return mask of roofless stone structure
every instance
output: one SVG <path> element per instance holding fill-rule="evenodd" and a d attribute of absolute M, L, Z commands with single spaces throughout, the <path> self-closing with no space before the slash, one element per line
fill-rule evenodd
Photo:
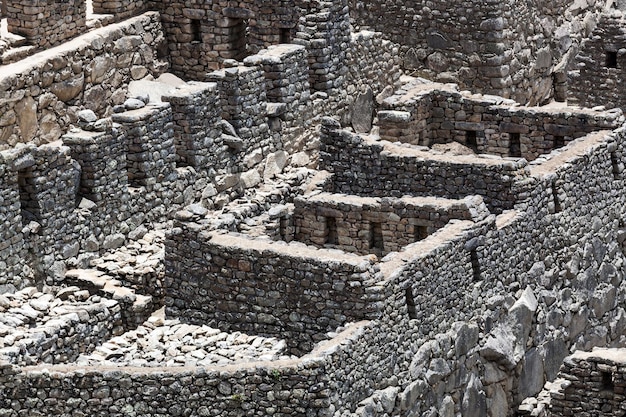
<path fill-rule="evenodd" d="M 402 417 L 619 415 L 623 412 L 626 274 L 626 163 L 624 9 L 622 1 L 424 1 L 180 0 L 59 1 L 0 0 L 0 416 L 217 416 Z"/>

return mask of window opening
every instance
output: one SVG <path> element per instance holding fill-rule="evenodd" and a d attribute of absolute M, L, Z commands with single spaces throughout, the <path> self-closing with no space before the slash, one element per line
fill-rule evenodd
<path fill-rule="evenodd" d="M 280 28 L 280 37 L 279 42 L 282 44 L 290 43 L 291 41 L 291 29 L 289 28 Z"/>
<path fill-rule="evenodd" d="M 470 260 L 472 268 L 473 276 L 474 280 L 476 281 L 480 280 L 480 265 L 478 256 L 477 251 L 474 249 L 470 251 Z"/>
<path fill-rule="evenodd" d="M 334 217 L 326 217 L 326 244 L 330 244 L 334 245 L 338 243 L 336 220 Z"/>
<path fill-rule="evenodd" d="M 610 154 L 612 169 L 613 176 L 615 180 L 620 179 L 620 171 L 619 164 L 617 156 L 615 152 L 611 152 Z"/>
<path fill-rule="evenodd" d="M 191 22 L 192 37 L 193 36 L 192 42 L 202 42 L 201 21 L 198 19 L 192 19 Z"/>
<path fill-rule="evenodd" d="M 520 133 L 510 133 L 509 136 L 509 156 L 514 157 L 520 157 L 522 156 L 521 149 L 521 142 Z"/>
<path fill-rule="evenodd" d="M 405 291 L 405 295 L 408 314 L 410 319 L 417 319 L 417 317 L 416 306 L 411 287 L 407 287 Z"/>
<path fill-rule="evenodd" d="M 601 372 L 602 380 L 602 389 L 605 390 L 614 390 L 614 382 L 612 372 L 604 371 Z"/>
<path fill-rule="evenodd" d="M 382 223 L 374 222 L 370 222 L 370 240 L 369 245 L 370 249 L 378 249 L 383 250 L 383 240 L 382 227 Z"/>
<path fill-rule="evenodd" d="M 423 240 L 428 237 L 428 230 L 427 226 L 418 225 L 414 225 L 414 239 L 415 241 L 419 241 Z"/>
<path fill-rule="evenodd" d="M 478 150 L 477 143 L 477 132 L 475 131 L 466 131 L 466 146 L 470 148 L 475 152 L 479 151 Z"/>
<path fill-rule="evenodd" d="M 555 182 L 552 185 L 552 190 L 554 206 L 554 212 L 557 213 L 562 211 L 562 207 L 559 199 L 558 192 Z"/>
<path fill-rule="evenodd" d="M 606 59 L 605 66 L 608 68 L 617 68 L 617 52 L 615 51 L 606 51 Z"/>
<path fill-rule="evenodd" d="M 31 167 L 18 171 L 18 181 L 20 200 L 21 215 L 23 224 L 27 224 L 31 221 L 40 221 L 38 204 L 35 198 L 36 193 L 34 185 L 33 174 Z"/>
<path fill-rule="evenodd" d="M 562 148 L 564 145 L 565 147 L 565 140 L 564 136 L 554 136 L 554 147 L 555 149 Z"/>

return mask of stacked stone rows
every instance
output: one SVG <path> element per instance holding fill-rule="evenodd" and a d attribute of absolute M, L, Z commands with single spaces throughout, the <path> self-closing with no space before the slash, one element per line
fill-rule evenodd
<path fill-rule="evenodd" d="M 347 50 L 346 57 L 348 70 L 346 88 L 348 94 L 346 98 L 348 105 L 354 101 L 354 92 L 361 91 L 368 87 L 372 89 L 375 97 L 387 87 L 396 85 L 402 73 L 400 56 L 398 46 L 385 39 L 381 33 L 362 31 L 352 35 L 350 44 Z"/>
<path fill-rule="evenodd" d="M 437 143 L 448 143 L 452 141 L 467 144 L 467 131 L 476 132 L 476 151 L 505 157 L 510 155 L 510 138 L 512 134 L 519 134 L 521 149 L 521 156 L 528 160 L 532 160 L 559 147 L 557 138 L 561 138 L 564 144 L 594 131 L 613 129 L 623 123 L 624 117 L 620 111 L 560 110 L 547 110 L 528 107 L 510 107 L 507 102 L 499 98 L 484 96 L 468 96 L 458 92 L 439 88 L 431 89 L 422 88 L 411 91 L 407 87 L 384 101 L 383 106 L 386 110 L 379 112 L 380 135 L 382 139 L 414 144 L 431 145 Z"/>
<path fill-rule="evenodd" d="M 113 335 L 122 331 L 121 310 L 116 301 L 95 296 L 91 298 L 89 293 L 76 287 L 64 288 L 55 293 L 42 293 L 33 287 L 28 287 L 14 294 L 0 295 L 0 310 L 2 314 L 0 325 L 0 332 L 3 336 L 0 346 L 0 359 L 18 365 L 31 365 L 39 363 L 66 363 L 74 361 L 81 352 L 90 351 Z"/>
<path fill-rule="evenodd" d="M 623 414 L 623 397 L 626 390 L 626 382 L 624 375 L 626 370 L 625 353 L 623 349 L 600 349 L 591 353 L 579 352 L 565 359 L 559 376 L 564 379 L 561 390 L 551 393 L 547 417 L 558 417 L 578 415 L 591 415 L 599 417 L 611 417 Z"/>
<path fill-rule="evenodd" d="M 110 110 L 113 104 L 122 103 L 126 98 L 127 87 L 133 76 L 151 74 L 156 75 L 163 70 L 162 62 L 156 59 L 156 45 L 164 37 L 158 13 L 152 12 L 128 20 L 123 24 L 101 28 L 86 33 L 79 45 L 92 45 L 88 47 L 73 48 L 46 55 L 36 64 L 25 66 L 19 63 L 7 65 L 0 74 L 0 93 L 5 99 L 0 106 L 0 149 L 7 149 L 18 143 L 33 143 L 37 145 L 57 140 L 68 130 L 71 123 L 75 121 L 73 106 L 81 105 L 92 110 L 101 116 Z"/>
<path fill-rule="evenodd" d="M 69 368 L 65 366 L 57 368 L 49 365 L 23 372 L 8 364 L 0 365 L 0 413 L 6 416 L 18 417 L 17 407 L 22 412 L 29 410 L 47 415 L 69 415 L 79 413 L 94 415 L 106 414 L 169 415 L 193 415 L 206 416 L 211 414 L 233 416 L 249 413 L 256 415 L 293 414 L 323 417 L 330 413 L 329 383 L 319 362 L 285 362 L 281 365 L 242 365 L 236 369 L 228 368 L 212 369 L 208 367 L 167 369 L 162 367 L 138 372 L 131 369 L 116 369 L 113 373 L 110 367 Z"/>
<path fill-rule="evenodd" d="M 171 106 L 166 103 L 154 103 L 139 109 L 115 114 L 111 117 L 113 121 L 120 124 L 123 128 L 128 151 L 126 158 L 129 184 L 134 187 L 145 186 L 152 186 L 165 180 L 172 174 L 175 168 L 176 149 L 174 143 L 174 129 Z"/>
<path fill-rule="evenodd" d="M 291 39 L 295 36 L 299 19 L 300 10 L 296 5 L 294 0 L 280 0 L 269 3 L 261 1 L 249 1 L 251 9 L 254 13 L 254 17 L 250 19 L 249 43 L 248 48 L 249 53 L 256 53 L 265 48 L 282 43 L 290 43 Z"/>
<path fill-rule="evenodd" d="M 380 31 L 387 38 L 401 46 L 401 53 L 404 57 L 404 68 L 409 71 L 418 70 L 431 79 L 443 82 L 454 82 L 478 92 L 514 98 L 519 103 L 535 105 L 551 98 L 553 93 L 552 88 L 551 70 L 572 43 L 550 48 L 550 38 L 562 24 L 569 29 L 566 42 L 584 32 L 583 15 L 594 7 L 583 6 L 583 12 L 577 17 L 575 12 L 564 12 L 570 4 L 562 1 L 554 2 L 548 6 L 530 5 L 520 1 L 504 4 L 493 0 L 479 3 L 459 3 L 451 1 L 430 2 L 422 1 L 411 4 L 398 0 L 364 2 L 355 0 L 350 0 L 350 12 L 354 28 Z M 544 31 L 533 23 L 543 21 L 550 29 Z M 570 21 L 571 25 L 563 24 L 566 19 Z"/>
<path fill-rule="evenodd" d="M 199 225 L 190 222 L 188 227 L 177 227 L 166 238 L 166 315 L 197 323 L 205 323 L 221 330 L 270 335 L 286 339 L 291 354 L 302 354 L 311 350 L 315 342 L 325 338 L 325 333 L 334 330 L 345 322 L 377 316 L 379 295 L 376 288 L 369 288 L 376 276 L 368 259 L 352 255 L 336 255 L 311 248 L 305 249 L 228 235 L 198 233 Z"/>
<path fill-rule="evenodd" d="M 18 183 L 18 176 L 16 170 L 9 167 L 19 168 L 19 160 L 17 167 L 13 163 L 21 154 L 5 151 L 0 154 L 0 217 L 3 221 L 0 225 L 0 288 L 22 287 L 25 260 L 23 228 L 20 205 L 20 193 Z M 29 151 L 24 148 L 25 153 Z"/>
<path fill-rule="evenodd" d="M 118 225 L 128 219 L 127 205 L 128 195 L 128 174 L 126 168 L 126 146 L 123 135 L 111 131 L 103 132 L 91 132 L 79 130 L 74 130 L 63 137 L 63 143 L 70 148 L 73 159 L 79 162 L 81 169 L 80 185 L 76 202 L 80 204 L 83 197 L 95 203 L 95 209 L 91 209 L 90 215 L 87 217 L 89 234 L 94 236 L 101 245 L 107 236 L 118 232 Z"/>
<path fill-rule="evenodd" d="M 262 68 L 266 82 L 266 91 L 267 101 L 271 103 L 286 103 L 286 109 L 279 117 L 286 122 L 285 129 L 289 129 L 304 121 L 305 112 L 310 98 L 310 89 L 308 79 L 308 65 L 305 47 L 294 45 L 281 45 L 271 47 L 245 59 L 244 64 L 248 66 L 258 66 Z"/>
<path fill-rule="evenodd" d="M 214 72 L 208 75 L 211 81 L 217 82 L 220 95 L 220 103 L 222 107 L 221 118 L 232 124 L 237 134 L 243 141 L 245 153 L 233 153 L 233 169 L 242 169 L 239 163 L 246 155 L 251 155 L 257 152 L 263 157 L 277 150 L 280 146 L 278 138 L 270 134 L 267 118 L 267 100 L 264 75 L 260 68 L 254 67 L 239 66 Z"/>
<path fill-rule="evenodd" d="M 470 195 L 482 195 L 491 212 L 500 212 L 505 209 L 513 207 L 521 190 L 516 189 L 516 184 L 528 175 L 523 171 L 526 161 L 479 159 L 466 156 L 416 159 L 415 156 L 426 158 L 431 154 L 427 152 L 413 151 L 407 146 L 392 146 L 379 141 L 373 141 L 340 129 L 337 121 L 324 117 L 321 133 L 320 165 L 321 169 L 327 169 L 335 174 L 333 192 L 366 196 L 389 196 L 400 197 L 404 195 L 421 196 L 427 195 L 450 198 L 460 198 Z"/>
<path fill-rule="evenodd" d="M 198 170 L 207 170 L 211 168 L 218 170 L 229 159 L 218 157 L 225 151 L 221 141 L 221 132 L 219 128 L 220 115 L 219 113 L 220 103 L 216 84 L 198 83 L 192 83 L 190 86 L 176 90 L 171 94 L 164 96 L 163 100 L 171 104 L 174 126 L 177 166 L 191 166 Z"/>
<path fill-rule="evenodd" d="M 100 14 L 109 14 L 114 16 L 117 21 L 123 20 L 142 13 L 147 10 L 149 1 L 143 0 L 94 0 L 92 3 L 93 13 Z"/>
<path fill-rule="evenodd" d="M 315 5 L 311 5 L 299 27 L 299 31 L 294 42 L 305 46 L 309 56 L 309 82 L 313 90 L 330 93 L 341 87 L 345 80 L 345 76 L 348 70 L 346 66 L 346 48 L 350 41 L 350 25 L 348 11 L 347 0 L 335 1 L 337 2 L 323 1 Z"/>
<path fill-rule="evenodd" d="M 624 23 L 623 12 L 614 10 L 604 14 L 590 37 L 582 41 L 580 52 L 576 55 L 571 69 L 568 73 L 569 80 L 568 84 L 567 101 L 574 105 L 615 107 L 626 108 L 626 100 L 620 92 L 619 86 L 624 77 L 626 66 L 625 56 L 622 52 L 626 45 L 626 39 L 624 35 Z M 615 53 L 615 66 L 607 67 L 608 53 Z"/>
<path fill-rule="evenodd" d="M 27 240 L 33 255 L 42 270 L 37 272 L 42 273 L 53 265 L 55 261 L 70 258 L 78 253 L 80 245 L 77 239 L 77 233 L 76 200 L 80 174 L 78 165 L 72 160 L 69 148 L 58 144 L 51 144 L 33 148 L 34 165 L 23 172 L 23 189 L 28 192 L 22 192 L 22 205 L 28 208 L 26 220 L 33 220 L 41 225 L 41 229 L 36 233 L 32 233 Z M 46 281 L 53 278 L 47 274 Z"/>
<path fill-rule="evenodd" d="M 86 3 L 81 0 L 70 0 L 66 1 L 51 1 L 39 2 L 34 5 L 28 1 L 14 1 L 7 5 L 6 9 L 7 13 L 8 31 L 23 36 L 30 42 L 40 48 L 46 48 L 57 45 L 86 31 Z"/>
<path fill-rule="evenodd" d="M 431 133 L 429 127 L 429 122 L 433 115 L 433 100 L 431 91 L 425 89 L 416 82 L 407 84 L 396 91 L 394 95 L 384 100 L 381 106 L 381 110 L 377 113 L 380 139 L 389 141 L 407 143 L 414 145 L 423 145 L 428 146 L 431 142 Z"/>
<path fill-rule="evenodd" d="M 447 224 L 450 219 L 471 220 L 472 216 L 466 201 L 435 200 L 427 201 L 416 198 L 393 199 L 389 198 L 377 199 L 336 194 L 318 194 L 311 197 L 299 197 L 294 200 L 293 222 L 295 229 L 295 240 L 321 247 L 328 246 L 328 218 L 333 217 L 336 227 L 336 241 L 331 246 L 345 251 L 362 254 L 374 253 L 382 257 L 390 252 L 397 251 L 408 245 L 424 238 Z M 382 247 L 373 248 L 372 223 L 377 223 L 381 226 Z M 483 207 L 482 218 L 487 212 L 486 207 Z"/>

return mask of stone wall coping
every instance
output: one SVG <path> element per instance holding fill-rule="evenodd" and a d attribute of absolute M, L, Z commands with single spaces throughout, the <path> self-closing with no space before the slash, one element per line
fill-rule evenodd
<path fill-rule="evenodd" d="M 184 85 L 178 86 L 174 88 L 167 93 L 162 95 L 162 101 L 171 101 L 168 99 L 176 97 L 176 98 L 196 95 L 205 91 L 215 92 L 219 90 L 216 82 L 203 82 L 191 81 Z"/>
<path fill-rule="evenodd" d="M 452 165 L 472 165 L 490 167 L 499 167 L 510 170 L 518 170 L 526 167 L 528 163 L 525 159 L 521 158 L 517 159 L 509 158 L 504 158 L 497 156 L 485 154 L 471 155 L 453 155 L 441 153 L 437 153 L 430 150 L 420 148 L 410 144 L 380 140 L 376 137 L 368 135 L 360 135 L 368 146 L 377 145 L 382 145 L 383 149 L 381 155 L 387 154 L 398 157 L 409 157 L 416 158 L 415 164 L 418 164 L 431 162 L 436 163 L 440 162 Z"/>
<path fill-rule="evenodd" d="M 63 144 L 90 144 L 94 143 L 99 139 L 106 138 L 111 132 L 93 131 L 88 131 L 80 129 L 71 129 L 68 133 L 63 136 Z"/>
<path fill-rule="evenodd" d="M 302 258 L 320 263 L 337 261 L 357 267 L 366 270 L 369 265 L 375 263 L 377 257 L 369 255 L 362 256 L 337 250 L 318 248 L 306 245 L 298 242 L 290 244 L 258 239 L 252 239 L 242 236 L 237 236 L 225 233 L 204 231 L 199 234 L 200 239 L 210 240 L 212 244 L 218 245 L 237 250 L 260 252 L 274 252 L 275 255 L 263 254 L 264 257 L 271 256 L 281 257 L 282 256 L 288 256 Z"/>
<path fill-rule="evenodd" d="M 30 72 L 38 69 L 44 67 L 47 63 L 51 63 L 59 58 L 59 56 L 73 55 L 74 52 L 83 48 L 90 48 L 99 49 L 95 46 L 101 43 L 101 38 L 105 38 L 118 39 L 124 36 L 122 28 L 136 26 L 139 21 L 148 20 L 160 19 L 159 13 L 155 11 L 151 11 L 124 21 L 99 28 L 72 39 L 60 45 L 42 51 L 31 56 L 27 59 L 23 59 L 17 62 L 6 65 L 0 65 L 0 93 L 4 92 L 12 86 L 5 81 L 16 77 L 21 74 Z"/>
<path fill-rule="evenodd" d="M 388 197 L 367 197 L 335 193 L 321 192 L 323 193 L 316 194 L 309 196 L 297 197 L 297 200 L 307 201 L 311 203 L 328 203 L 346 205 L 352 205 L 360 207 L 364 205 L 377 206 L 384 204 L 404 207 L 406 206 L 421 207 L 429 209 L 442 208 L 449 209 L 455 207 L 466 208 L 470 202 L 466 198 L 460 199 L 451 199 L 440 197 L 435 197 L 427 196 L 423 197 L 419 196 L 414 197 L 408 196 L 398 198 Z M 482 197 L 478 196 L 481 201 Z M 471 203 L 475 203 L 472 199 Z"/>
<path fill-rule="evenodd" d="M 451 220 L 448 224 L 431 235 L 420 241 L 407 245 L 401 252 L 393 252 L 384 257 L 380 265 L 380 270 L 384 277 L 384 281 L 389 281 L 397 274 L 401 274 L 404 268 L 409 264 L 418 259 L 426 257 L 434 251 L 441 249 L 453 242 L 464 238 L 467 232 L 474 228 L 477 224 L 472 221 L 466 220 Z M 491 215 L 487 221 L 493 222 L 496 217 Z"/>
<path fill-rule="evenodd" d="M 584 351 L 577 351 L 572 354 L 570 358 L 577 362 L 583 361 L 594 362 L 606 362 L 608 361 L 617 364 L 622 365 L 626 364 L 626 348 L 597 348 L 590 352 Z"/>
<path fill-rule="evenodd" d="M 551 152 L 550 154 L 541 156 L 529 164 L 529 171 L 532 176 L 541 177 L 556 173 L 558 171 L 565 168 L 567 164 L 587 154 L 591 153 L 598 147 L 607 146 L 606 142 L 611 138 L 611 131 L 604 130 L 592 133 L 577 139 L 569 143 L 564 147 Z"/>
<path fill-rule="evenodd" d="M 163 110 L 171 106 L 171 104 L 167 102 L 149 102 L 146 106 L 139 109 L 131 110 L 121 113 L 116 113 L 111 116 L 112 120 L 117 123 L 131 123 L 138 122 L 144 120 L 148 118 L 154 114 Z"/>

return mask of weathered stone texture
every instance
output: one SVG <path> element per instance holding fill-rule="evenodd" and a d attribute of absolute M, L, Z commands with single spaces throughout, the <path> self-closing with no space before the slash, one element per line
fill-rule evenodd
<path fill-rule="evenodd" d="M 621 125 L 625 119 L 621 111 L 592 111 L 588 109 L 558 108 L 544 109 L 518 106 L 510 107 L 511 102 L 498 97 L 464 94 L 440 84 L 414 84 L 410 83 L 384 101 L 378 114 L 379 135 L 384 140 L 430 146 L 435 144 L 456 142 L 463 144 L 476 152 L 501 156 L 522 157 L 529 161 L 563 146 L 577 138 L 598 130 L 611 130 Z M 473 143 L 470 143 L 470 133 L 473 133 Z"/>
<path fill-rule="evenodd" d="M 293 353 L 301 355 L 311 350 L 316 342 L 323 339 L 326 332 L 334 330 L 346 321 L 356 321 L 377 316 L 381 298 L 373 284 L 377 278 L 375 269 L 367 258 L 347 254 L 342 255 L 321 251 L 310 254 L 303 253 L 297 248 L 227 235 L 198 233 L 198 228 L 175 227 L 166 242 L 166 314 L 194 323 L 205 323 L 223 330 L 248 332 L 285 338 Z M 189 250 L 190 246 L 198 247 L 192 254 Z"/>
<path fill-rule="evenodd" d="M 470 197 L 463 200 L 451 200 L 432 198 L 381 198 L 359 197 L 340 194 L 321 193 L 308 197 L 299 197 L 294 200 L 294 209 L 288 226 L 281 224 L 280 233 L 284 240 L 295 240 L 319 247 L 330 247 L 360 254 L 374 254 L 381 256 L 400 250 L 410 244 L 424 239 L 446 225 L 452 219 L 478 221 L 490 214 L 480 198 Z M 291 237 L 285 227 L 290 227 L 293 231 Z M 332 231 L 329 223 L 332 219 Z"/>
<path fill-rule="evenodd" d="M 624 52 L 626 45 L 625 29 L 623 11 L 613 10 L 603 14 L 591 36 L 583 40 L 578 53 L 570 66 L 568 85 L 567 102 L 575 105 L 598 106 L 626 108 L 626 100 L 620 92 L 620 84 L 624 78 L 626 63 Z"/>
<path fill-rule="evenodd" d="M 333 192 L 366 196 L 390 196 L 399 197 L 403 195 L 424 196 L 428 195 L 449 198 L 462 198 L 469 195 L 477 194 L 482 196 L 490 210 L 497 213 L 514 206 L 518 193 L 523 192 L 525 179 L 527 175 L 525 170 L 526 162 L 522 160 L 478 159 L 468 156 L 454 156 L 438 155 L 421 150 L 398 146 L 388 142 L 376 141 L 366 135 L 362 137 L 339 129 L 338 123 L 332 119 L 326 118 L 322 121 L 321 136 L 320 163 L 321 169 L 327 169 L 336 175 L 331 188 Z"/>
<path fill-rule="evenodd" d="M 24 36 L 28 41 L 40 48 L 46 48 L 60 44 L 67 40 L 83 33 L 86 29 L 86 3 L 82 1 L 71 0 L 67 1 L 57 1 L 51 0 L 34 2 L 26 0 L 14 1 L 6 6 L 8 30 L 13 33 Z"/>
<path fill-rule="evenodd" d="M 501 95 L 521 103 L 535 105 L 553 97 L 552 84 L 552 69 L 571 58 L 566 54 L 588 35 L 589 22 L 602 7 L 602 2 L 567 2 L 562 0 L 548 4 L 522 1 L 504 2 L 493 1 L 472 3 L 411 1 L 371 1 L 349 0 L 351 20 L 356 29 L 370 29 L 384 33 L 387 38 L 401 46 L 405 69 L 417 71 L 431 79 L 443 82 L 455 82 L 476 92 Z"/>
<path fill-rule="evenodd" d="M 91 109 L 101 116 L 110 114 L 113 106 L 125 102 L 128 83 L 133 79 L 131 69 L 144 68 L 146 73 L 159 74 L 163 69 L 163 62 L 156 59 L 156 45 L 163 36 L 158 13 L 148 13 L 121 23 L 93 31 L 59 49 L 56 55 L 41 53 L 30 58 L 28 63 L 20 62 L 3 66 L 0 72 L 0 114 L 6 115 L 0 118 L 0 149 L 7 149 L 19 143 L 31 142 L 37 144 L 52 142 L 60 138 L 76 120 L 76 113 L 81 108 Z"/>

